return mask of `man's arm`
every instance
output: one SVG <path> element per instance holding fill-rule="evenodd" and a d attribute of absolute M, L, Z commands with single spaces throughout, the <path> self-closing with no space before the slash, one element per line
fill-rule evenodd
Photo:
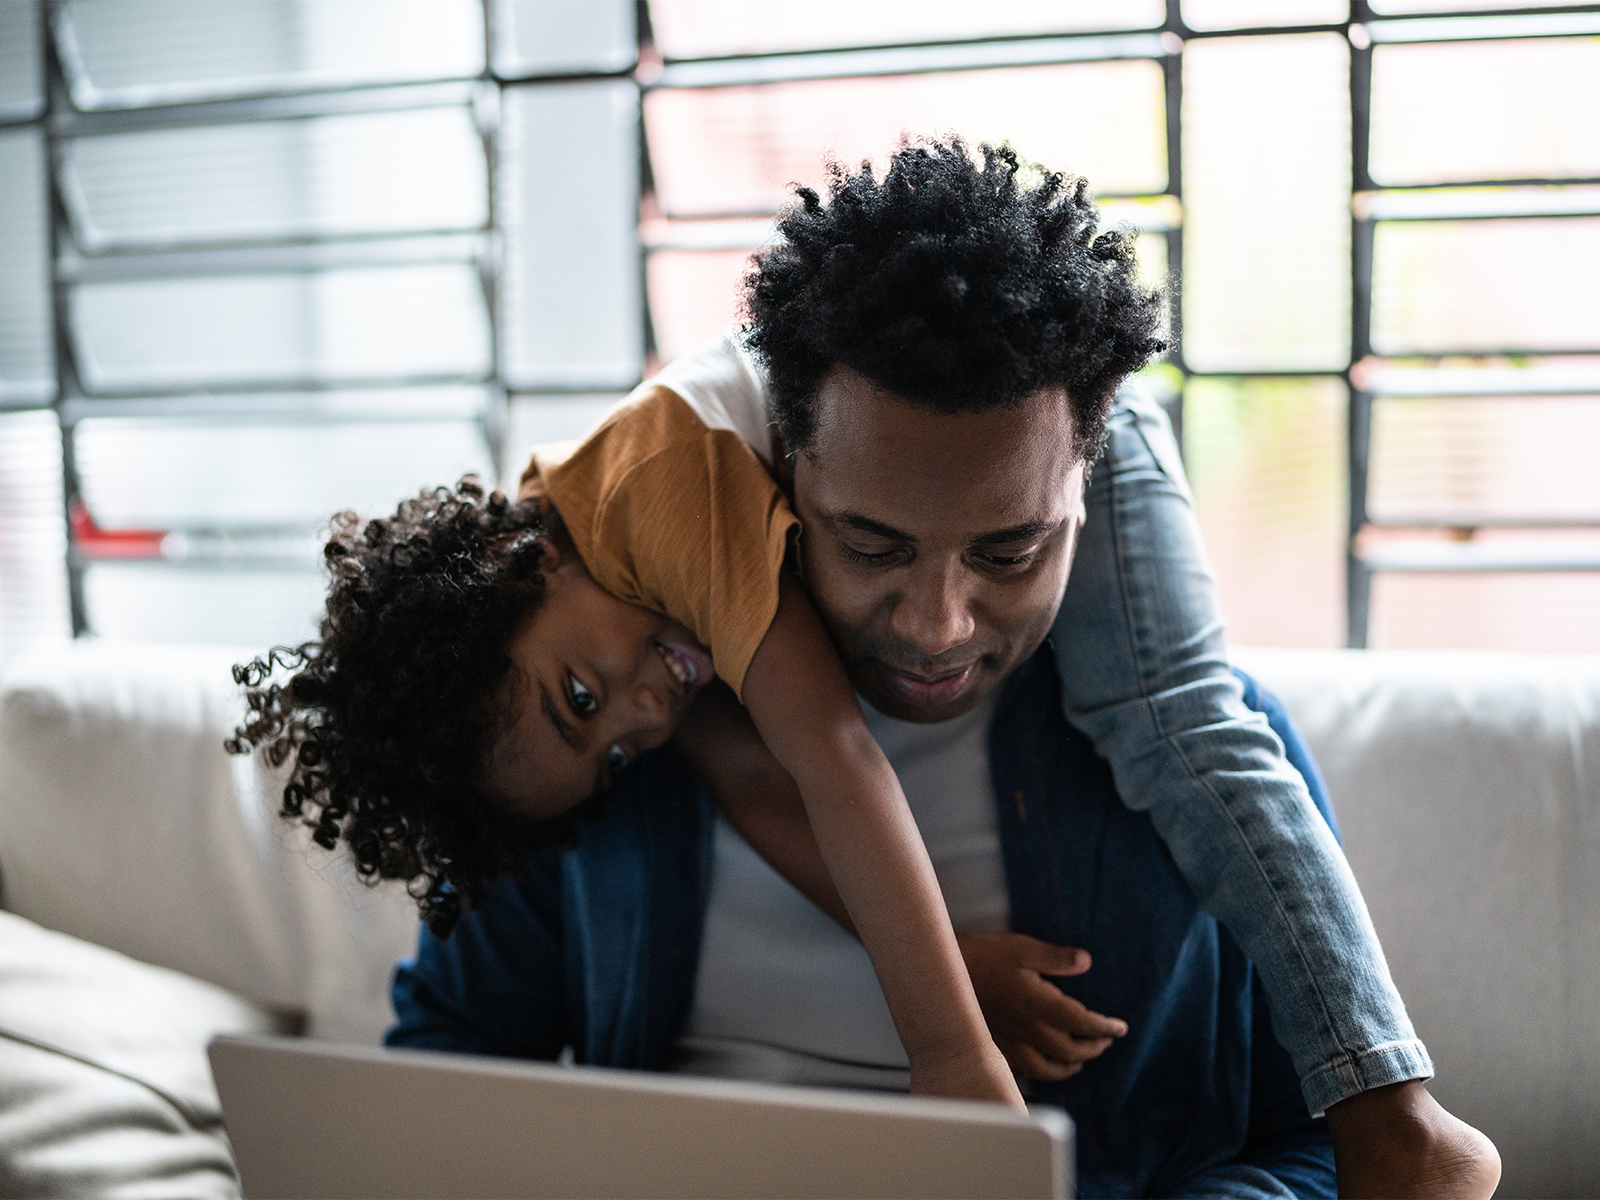
<path fill-rule="evenodd" d="M 391 994 L 398 1021 L 385 1037 L 386 1045 L 537 1059 L 554 1060 L 571 1041 L 565 1011 L 559 856 L 547 850 L 530 856 L 528 873 L 523 878 L 503 880 L 493 888 L 488 904 L 466 912 L 448 938 L 437 938 L 422 925 L 416 957 L 398 964 Z"/>

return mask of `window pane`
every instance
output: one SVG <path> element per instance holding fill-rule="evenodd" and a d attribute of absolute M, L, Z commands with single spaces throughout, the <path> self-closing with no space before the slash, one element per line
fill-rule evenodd
<path fill-rule="evenodd" d="M 630 80 L 515 87 L 505 91 L 498 201 L 506 239 L 501 315 L 505 376 L 512 387 L 629 387 L 639 379 L 643 354 L 641 275 L 638 240 L 638 91 Z"/>
<path fill-rule="evenodd" d="M 1184 394 L 1185 458 L 1208 551 L 1217 574 L 1222 607 L 1232 642 L 1254 645 L 1333 647 L 1344 645 L 1344 555 L 1347 502 L 1346 457 L 1347 396 L 1342 380 L 1316 379 L 1192 379 Z"/>
<path fill-rule="evenodd" d="M 255 526 L 315 528 L 343 508 L 374 515 L 390 511 L 399 500 L 425 487 L 451 484 L 470 471 L 492 483 L 494 473 L 480 423 L 467 421 L 342 424 L 147 418 L 92 418 L 76 425 L 76 462 L 84 498 L 97 524 L 104 529 L 224 529 Z"/>
<path fill-rule="evenodd" d="M 1600 473 L 1594 455 L 1600 447 L 1600 395 L 1448 398 L 1380 398 L 1374 402 L 1368 509 L 1375 519 L 1394 521 L 1482 517 L 1489 519 L 1600 519 Z"/>
<path fill-rule="evenodd" d="M 40 61 L 41 5 L 33 0 L 8 0 L 0 6 L 0 120 L 25 120 L 39 115 L 44 109 L 44 94 Z"/>
<path fill-rule="evenodd" d="M 206 565 L 182 566 L 165 563 L 104 563 L 92 564 L 84 573 L 84 591 L 90 626 L 96 635 L 106 639 L 229 645 L 254 654 L 276 644 L 295 644 L 315 637 L 326 594 L 326 578 L 313 562 L 301 571 L 280 568 L 234 569 Z"/>
<path fill-rule="evenodd" d="M 649 9 L 656 45 L 666 58 L 721 57 L 755 53 L 966 40 L 1016 35 L 1152 28 L 1164 23 L 1165 13 L 1162 0 L 1009 0 L 1004 4 L 974 4 L 966 0 L 875 0 L 867 5 L 853 0 L 813 0 L 803 6 L 752 4 L 745 0 L 651 0 Z"/>
<path fill-rule="evenodd" d="M 1371 606 L 1370 645 L 1376 648 L 1459 648 L 1573 654 L 1600 652 L 1600 573 L 1381 574 L 1374 578 Z"/>
<path fill-rule="evenodd" d="M 0 405 L 49 402 L 56 395 L 52 329 L 44 138 L 38 129 L 0 130 Z"/>
<path fill-rule="evenodd" d="M 87 136 L 62 141 L 62 183 L 80 245 L 90 251 L 273 239 L 476 229 L 487 223 L 487 173 L 482 144 L 468 108 L 457 107 Z"/>
<path fill-rule="evenodd" d="M 1202 371 L 1339 369 L 1348 363 L 1350 316 L 1350 132 L 1347 41 L 1334 33 L 1191 41 L 1184 51 L 1184 352 L 1189 365 Z"/>
<path fill-rule="evenodd" d="M 750 265 L 751 250 L 661 250 L 650 253 L 647 264 L 651 317 L 659 360 L 664 364 L 728 329 L 735 323 L 742 292 L 742 279 Z"/>
<path fill-rule="evenodd" d="M 1182 13 L 1185 24 L 1194 29 L 1212 30 L 1294 25 L 1336 24 L 1346 21 L 1349 15 L 1348 0 L 1183 0 Z"/>
<path fill-rule="evenodd" d="M 623 393 L 592 393 L 575 395 L 518 396 L 510 398 L 501 477 L 501 484 L 510 495 L 514 490 L 535 446 L 555 442 L 580 439 L 600 421 L 614 406 L 626 397 Z"/>
<path fill-rule="evenodd" d="M 77 285 L 71 299 L 77 357 L 86 386 L 93 391 L 153 389 L 167 387 L 482 376 L 490 369 L 487 322 L 478 273 L 466 263 L 338 270 L 298 275 L 235 276 L 105 282 Z"/>
<path fill-rule="evenodd" d="M 645 98 L 645 118 L 658 197 L 666 214 L 681 216 L 774 212 L 791 198 L 791 182 L 822 186 L 825 155 L 851 166 L 868 157 L 883 162 L 903 135 L 959 133 L 971 143 L 1008 141 L 1024 155 L 1057 169 L 1087 176 L 1096 191 L 1109 194 L 1158 192 L 1166 188 L 1164 83 L 1161 67 L 1149 59 L 1117 62 L 950 72 L 906 76 L 817 80 L 765 85 L 654 91 Z M 1071 113 L 1094 114 L 1091 120 L 1065 119 Z"/>
<path fill-rule="evenodd" d="M 1371 149 L 1370 168 L 1374 180 L 1385 185 L 1500 179 L 1600 176 L 1600 38 L 1537 38 L 1524 40 L 1377 46 L 1373 52 Z"/>
<path fill-rule="evenodd" d="M 637 57 L 635 6 L 632 0 L 585 0 L 579 3 L 553 3 L 549 0 L 493 0 L 495 74 L 503 78 L 526 78 L 539 75 L 570 74 L 589 71 L 615 72 L 633 67 Z"/>
<path fill-rule="evenodd" d="M 1575 349 L 1600 346 L 1600 321 L 1596 321 L 1593 282 L 1600 273 L 1600 217 L 1554 220 L 1506 220 L 1381 223 L 1376 230 L 1373 293 L 1373 345 L 1379 354 L 1482 349 Z"/>
<path fill-rule="evenodd" d="M 36 648 L 64 641 L 70 636 L 60 430 L 54 412 L 0 413 L 0 661 Z"/>
<path fill-rule="evenodd" d="M 483 70 L 483 12 L 477 0 L 230 0 L 224 4 L 201 4 L 188 0 L 65 0 L 56 22 L 57 42 L 74 102 L 80 109 L 115 108 L 382 83 L 475 77 Z"/>

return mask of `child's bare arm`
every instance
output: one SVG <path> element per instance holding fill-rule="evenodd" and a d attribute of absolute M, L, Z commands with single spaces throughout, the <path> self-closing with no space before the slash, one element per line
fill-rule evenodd
<path fill-rule="evenodd" d="M 729 689 L 723 686 L 703 693 L 675 737 L 735 829 L 787 881 L 853 935 L 855 930 L 818 849 L 797 787 L 763 743 L 750 718 Z M 1088 952 L 1056 946 L 1016 933 L 957 934 L 957 940 L 976 995 L 997 1046 L 1019 1076 L 1053 1082 L 1069 1077 L 1126 1031 L 1126 1024 L 1091 1011 L 1040 976 L 1080 974 L 1089 967 Z"/>
<path fill-rule="evenodd" d="M 732 827 L 786 881 L 854 937 L 857 933 L 815 840 L 798 787 L 764 743 L 751 718 L 727 685 L 717 681 L 704 689 L 674 735 L 673 742 L 685 754 Z"/>
<path fill-rule="evenodd" d="M 798 581 L 783 576 L 778 613 L 756 653 L 744 681 L 744 701 L 764 742 L 798 786 L 821 855 L 874 967 L 911 1067 L 913 1092 L 999 1101 L 1021 1108 L 1021 1097 L 1005 1061 L 990 1037 L 966 971 L 927 854 L 896 777 L 873 738 L 829 638 Z"/>

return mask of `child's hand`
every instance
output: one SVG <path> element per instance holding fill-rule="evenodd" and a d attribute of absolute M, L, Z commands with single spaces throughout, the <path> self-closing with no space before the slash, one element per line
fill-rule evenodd
<path fill-rule="evenodd" d="M 911 1056 L 910 1094 L 1003 1103 L 1022 1112 L 1024 1105 L 1011 1068 L 991 1039 L 984 1036 L 981 1045 L 946 1049 L 943 1053 L 931 1052 Z"/>
<path fill-rule="evenodd" d="M 1088 970 L 1092 962 L 1087 951 L 1052 945 L 1019 933 L 958 934 L 957 939 L 981 1007 L 996 1044 L 1019 1077 L 1055 1083 L 1073 1075 L 1127 1031 L 1126 1022 L 1091 1012 L 1080 1002 L 1065 995 L 1042 976 L 1078 975 Z"/>

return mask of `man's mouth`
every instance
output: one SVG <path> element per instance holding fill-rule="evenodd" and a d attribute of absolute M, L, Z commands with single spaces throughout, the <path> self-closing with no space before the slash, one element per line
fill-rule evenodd
<path fill-rule="evenodd" d="M 970 681 L 977 664 L 975 660 L 959 667 L 932 674 L 910 672 L 880 664 L 883 677 L 890 687 L 904 698 L 919 705 L 940 705 L 954 699 L 964 690 Z"/>
<path fill-rule="evenodd" d="M 710 654 L 698 644 L 687 640 L 674 639 L 657 641 L 655 647 L 677 687 L 680 695 L 689 694 L 708 683 L 713 676 L 714 670 Z"/>

